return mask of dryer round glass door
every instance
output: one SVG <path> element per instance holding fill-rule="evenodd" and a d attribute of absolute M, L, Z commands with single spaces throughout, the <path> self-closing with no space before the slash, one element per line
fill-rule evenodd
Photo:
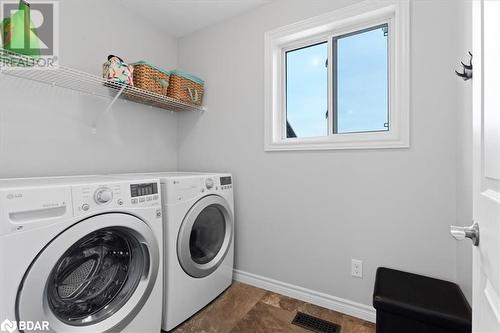
<path fill-rule="evenodd" d="M 33 262 L 26 275 L 18 294 L 18 311 L 20 320 L 47 320 L 51 328 L 56 331 L 72 332 L 79 328 L 91 331 L 119 330 L 130 322 L 149 296 L 156 280 L 159 267 L 159 250 L 156 238 L 152 231 L 142 220 L 127 214 L 110 213 L 89 218 L 78 223 L 63 232 L 50 243 L 46 247 Z"/>
<path fill-rule="evenodd" d="M 233 220 L 231 210 L 226 200 L 219 196 L 211 195 L 203 198 L 194 204 L 184 219 L 178 237 L 177 250 L 179 262 L 184 271 L 191 276 L 197 278 L 201 278 L 207 276 L 217 269 L 217 268 L 223 261 L 231 244 L 233 231 Z"/>

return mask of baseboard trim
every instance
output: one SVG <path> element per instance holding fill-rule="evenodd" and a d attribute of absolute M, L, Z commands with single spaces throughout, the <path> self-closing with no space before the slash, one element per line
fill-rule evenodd
<path fill-rule="evenodd" d="M 297 299 L 320 306 L 374 323 L 376 319 L 376 312 L 373 307 L 345 299 L 319 292 L 283 282 L 254 274 L 238 270 L 234 270 L 234 280 L 251 285 Z"/>

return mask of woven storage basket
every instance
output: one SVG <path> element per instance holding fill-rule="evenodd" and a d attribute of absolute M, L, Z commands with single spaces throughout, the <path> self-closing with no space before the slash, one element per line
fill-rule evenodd
<path fill-rule="evenodd" d="M 157 67 L 141 61 L 133 64 L 134 68 L 133 77 L 134 86 L 141 89 L 152 92 L 162 95 L 167 95 L 168 90 L 170 73 Z"/>
<path fill-rule="evenodd" d="M 180 101 L 191 104 L 198 105 L 202 105 L 203 96 L 204 92 L 204 81 L 188 73 L 183 72 L 181 71 L 175 70 L 170 73 L 170 78 L 168 90 L 168 96 Z"/>

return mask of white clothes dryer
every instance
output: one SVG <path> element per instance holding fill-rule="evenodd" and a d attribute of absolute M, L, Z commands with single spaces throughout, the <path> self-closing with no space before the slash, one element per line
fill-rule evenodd
<path fill-rule="evenodd" d="M 162 329 L 168 331 L 174 328 L 190 317 L 216 298 L 232 284 L 234 248 L 234 219 L 233 180 L 231 174 L 207 173 L 166 173 L 140 174 L 135 176 L 158 178 L 161 184 L 164 218 L 164 295 Z"/>

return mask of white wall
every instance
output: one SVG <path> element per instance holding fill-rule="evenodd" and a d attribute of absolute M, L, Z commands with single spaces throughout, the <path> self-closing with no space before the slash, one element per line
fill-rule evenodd
<path fill-rule="evenodd" d="M 176 139 L 177 135 L 177 117 L 169 112 L 132 103 L 118 102 L 111 112 L 100 119 L 95 135 L 92 131 L 92 123 L 105 109 L 109 100 L 87 96 L 57 88 L 52 88 L 0 74 L 0 177 L 20 177 L 134 171 L 147 171 L 177 169 Z M 97 74 L 101 74 L 101 65 L 110 53 L 119 55 L 128 61 L 146 60 L 168 69 L 175 68 L 177 61 L 177 49 L 176 40 L 156 30 L 146 22 L 139 19 L 132 13 L 108 1 L 90 0 L 82 1 L 60 1 L 60 26 L 61 64 Z"/>
<path fill-rule="evenodd" d="M 236 267 L 241 270 L 370 305 L 376 266 L 387 266 L 455 281 L 457 272 L 456 255 L 457 246 L 449 234 L 449 225 L 457 223 L 457 179 L 466 169 L 457 170 L 456 162 L 466 158 L 458 148 L 457 136 L 458 118 L 457 112 L 459 84 L 453 71 L 457 65 L 457 44 L 462 36 L 457 32 L 461 23 L 456 16 L 458 3 L 453 0 L 441 1 L 413 1 L 411 8 L 412 31 L 411 60 L 411 149 L 289 152 L 263 152 L 263 45 L 263 36 L 265 31 L 336 9 L 356 1 L 304 0 L 281 0 L 231 20 L 179 40 L 179 67 L 198 74 L 207 81 L 206 112 L 202 114 L 186 113 L 179 116 L 178 141 L 180 170 L 231 171 L 235 179 L 236 227 Z M 350 258 L 362 259 L 364 263 L 364 279 L 350 277 Z"/>

